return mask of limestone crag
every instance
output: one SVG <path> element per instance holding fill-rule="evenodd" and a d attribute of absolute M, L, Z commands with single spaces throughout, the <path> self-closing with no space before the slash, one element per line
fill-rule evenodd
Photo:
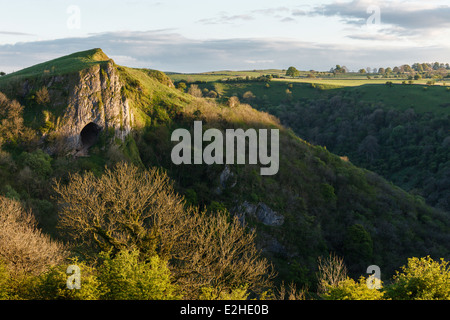
<path fill-rule="evenodd" d="M 246 222 L 245 221 L 247 217 L 254 217 L 260 222 L 266 225 L 271 226 L 281 226 L 284 222 L 284 216 L 274 211 L 268 206 L 264 203 L 260 202 L 257 204 L 253 204 L 245 200 L 241 205 L 237 207 L 234 211 L 242 222 Z"/>
<path fill-rule="evenodd" d="M 77 152 L 84 149 L 89 145 L 83 145 L 83 140 L 80 134 L 86 126 L 90 124 L 95 124 L 98 132 L 105 130 L 109 132 L 114 132 L 114 136 L 122 140 L 130 133 L 133 121 L 133 116 L 128 101 L 121 93 L 122 85 L 118 71 L 117 71 L 112 60 L 102 65 L 98 64 L 79 72 L 79 78 L 73 87 L 69 88 L 69 93 L 66 107 L 60 123 L 56 129 L 60 134 L 66 138 L 67 149 Z M 93 139 L 89 136 L 87 140 L 91 141 Z M 94 131 L 90 131 L 92 135 Z"/>

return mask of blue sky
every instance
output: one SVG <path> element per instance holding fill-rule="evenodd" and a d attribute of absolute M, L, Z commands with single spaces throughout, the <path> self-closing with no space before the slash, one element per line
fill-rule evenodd
<path fill-rule="evenodd" d="M 0 24 L 0 70 L 10 72 L 72 52 L 99 47 L 119 64 L 135 67 L 146 67 L 165 71 L 196 72 L 229 69 L 285 68 L 291 65 L 304 70 L 328 70 L 336 64 L 346 65 L 350 69 L 356 70 L 368 67 L 384 67 L 417 62 L 450 62 L 450 6 L 447 1 L 434 0 L 420 1 L 359 0 L 319 1 L 285 0 L 234 0 L 222 1 L 140 0 L 118 1 L 55 0 L 43 1 L 20 0 L 12 1 L 0 0 L 1 15 Z"/>

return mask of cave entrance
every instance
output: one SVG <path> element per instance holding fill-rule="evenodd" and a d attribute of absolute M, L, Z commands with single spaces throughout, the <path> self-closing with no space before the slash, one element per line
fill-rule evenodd
<path fill-rule="evenodd" d="M 101 130 L 101 127 L 96 124 L 92 122 L 91 122 L 84 127 L 80 133 L 81 141 L 83 148 L 88 148 L 95 144 L 97 142 L 99 134 Z"/>

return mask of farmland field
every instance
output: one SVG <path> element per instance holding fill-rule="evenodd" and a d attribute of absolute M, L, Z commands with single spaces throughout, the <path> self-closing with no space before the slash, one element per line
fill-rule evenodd
<path fill-rule="evenodd" d="M 272 70 L 236 71 L 224 71 L 195 74 L 168 74 L 174 82 L 185 81 L 196 83 L 202 89 L 215 90 L 223 100 L 234 95 L 242 99 L 246 92 L 251 92 L 256 99 L 244 99 L 243 101 L 253 105 L 258 99 L 258 105 L 262 102 L 266 104 L 275 105 L 285 101 L 295 101 L 301 99 L 325 99 L 338 94 L 355 98 L 360 101 L 373 102 L 389 108 L 395 107 L 399 110 L 405 110 L 411 108 L 417 113 L 432 112 L 438 115 L 450 115 L 450 80 L 446 84 L 445 79 L 432 85 L 427 84 L 429 79 L 414 80 L 410 83 L 404 78 L 375 78 L 369 79 L 365 76 L 357 74 L 351 74 L 335 77 L 328 73 L 322 73 L 323 77 L 319 78 L 309 78 L 305 77 L 295 78 L 283 77 L 283 70 Z M 246 81 L 244 77 L 258 77 L 269 74 L 279 76 L 279 78 L 274 77 L 269 82 L 253 81 Z M 386 82 L 392 82 L 392 85 L 387 85 Z"/>

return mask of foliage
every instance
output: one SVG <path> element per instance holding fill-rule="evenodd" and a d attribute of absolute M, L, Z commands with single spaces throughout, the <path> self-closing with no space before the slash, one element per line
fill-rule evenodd
<path fill-rule="evenodd" d="M 367 278 L 362 277 L 357 281 L 347 277 L 345 280 L 340 281 L 337 285 L 333 286 L 327 286 L 325 293 L 321 296 L 327 300 L 382 300 L 385 294 L 380 290 L 374 288 L 370 288 L 367 284 Z"/>
<path fill-rule="evenodd" d="M 236 218 L 229 221 L 227 213 L 206 214 L 193 207 L 185 207 L 184 199 L 176 194 L 167 175 L 155 169 L 143 171 L 136 167 L 125 163 L 118 163 L 113 170 L 107 169 L 101 177 L 95 177 L 90 171 L 83 175 L 76 174 L 71 177 L 69 184 L 63 185 L 59 182 L 55 182 L 55 190 L 62 206 L 61 213 L 60 226 L 89 258 L 94 258 L 102 251 L 116 255 L 124 250 L 133 251 L 138 248 L 142 259 L 149 259 L 157 253 L 161 258 L 175 262 L 174 271 L 178 284 L 182 285 L 186 295 L 197 296 L 201 287 L 210 286 L 219 291 L 228 290 L 246 284 L 250 291 L 265 286 L 270 279 L 270 267 L 266 260 L 260 258 L 254 242 L 255 234 L 247 232 Z"/>
<path fill-rule="evenodd" d="M 200 90 L 197 84 L 191 84 L 188 89 L 188 94 L 189 94 L 195 97 L 201 98 L 203 95 L 201 88 Z"/>
<path fill-rule="evenodd" d="M 21 160 L 24 166 L 28 166 L 31 169 L 37 174 L 39 178 L 48 179 L 52 171 L 51 163 L 52 159 L 49 155 L 40 149 L 37 150 L 30 153 L 25 152 L 21 154 Z"/>
<path fill-rule="evenodd" d="M 47 87 L 43 86 L 45 87 L 43 87 L 37 91 L 36 92 L 35 96 L 36 102 L 40 105 L 44 105 L 50 102 L 50 96 Z"/>
<path fill-rule="evenodd" d="M 17 201 L 5 198 L 0 196 L 0 257 L 6 264 L 11 275 L 15 276 L 31 274 L 36 275 L 41 273 L 51 266 L 60 263 L 65 258 L 66 254 L 64 246 L 60 243 L 53 240 L 46 234 L 37 228 L 37 224 L 33 215 L 29 212 L 25 212 L 20 203 Z"/>
<path fill-rule="evenodd" d="M 449 263 L 442 258 L 438 261 L 433 260 L 430 256 L 420 258 L 409 258 L 407 265 L 402 267 L 400 272 L 397 271 L 392 284 L 387 289 L 386 295 L 395 300 L 450 300 L 450 274 Z"/>
<path fill-rule="evenodd" d="M 300 74 L 300 72 L 294 67 L 292 66 L 288 68 L 286 72 L 286 76 L 294 77 L 298 77 Z"/>
<path fill-rule="evenodd" d="M 55 181 L 55 190 L 58 195 L 62 209 L 60 215 L 60 225 L 71 238 L 81 244 L 95 254 L 101 251 L 108 252 L 112 250 L 114 254 L 123 249 L 131 250 L 137 247 L 145 255 L 152 255 L 158 246 L 160 254 L 167 255 L 185 225 L 184 210 L 181 198 L 176 196 L 167 175 L 156 169 L 142 172 L 137 167 L 124 163 L 118 163 L 113 170 L 107 169 L 104 175 L 98 178 L 91 172 L 86 172 L 85 175 L 75 174 L 68 185 L 64 185 L 59 182 Z"/>
<path fill-rule="evenodd" d="M 239 97 L 233 96 L 229 98 L 227 102 L 227 106 L 231 108 L 235 108 L 239 106 L 240 104 L 240 102 L 238 98 Z"/>
<path fill-rule="evenodd" d="M 344 254 L 346 259 L 350 265 L 354 266 L 355 269 L 360 270 L 369 265 L 373 257 L 373 244 L 372 239 L 370 235 L 361 224 L 356 224 L 348 227 L 344 240 Z"/>
<path fill-rule="evenodd" d="M 23 298 L 27 299 L 48 300 L 98 300 L 102 298 L 101 284 L 97 276 L 96 269 L 81 261 L 74 260 L 70 263 L 80 268 L 80 272 L 81 288 L 77 289 L 71 289 L 67 288 L 67 280 L 70 274 L 66 273 L 68 265 L 60 265 L 52 267 L 51 269 L 33 278 L 28 279 L 25 283 L 25 288 L 21 290 Z"/>
<path fill-rule="evenodd" d="M 10 284 L 10 277 L 8 269 L 5 263 L 1 260 L 0 261 L 0 300 L 5 300 L 9 299 L 10 295 L 10 289 L 11 291 Z"/>
<path fill-rule="evenodd" d="M 241 287 L 237 288 L 226 291 L 219 291 L 212 287 L 205 287 L 201 288 L 201 293 L 198 300 L 247 300 L 249 293 L 246 286 Z"/>
<path fill-rule="evenodd" d="M 327 292 L 328 289 L 336 286 L 347 278 L 347 268 L 342 258 L 339 257 L 332 253 L 331 252 L 327 258 L 318 257 L 318 272 L 317 276 L 318 280 L 318 292 L 321 293 Z"/>
<path fill-rule="evenodd" d="M 299 101 L 276 108 L 270 108 L 271 113 L 279 117 L 284 124 L 292 128 L 296 133 L 312 143 L 325 146 L 334 153 L 347 156 L 352 163 L 378 173 L 406 190 L 424 198 L 427 203 L 446 211 L 450 210 L 449 186 L 450 154 L 444 142 L 448 135 L 449 125 L 449 116 L 440 114 L 441 108 L 436 107 L 425 113 L 419 113 L 410 108 L 403 110 L 380 103 L 361 101 L 352 95 L 334 95 L 328 100 L 323 99 L 304 101 Z M 428 101 L 422 101 L 423 105 L 429 105 Z"/>
<path fill-rule="evenodd" d="M 5 142 L 9 144 L 17 144 L 20 140 L 33 138 L 29 129 L 24 126 L 23 112 L 24 108 L 19 102 L 15 100 L 11 101 L 2 93 L 0 91 L 0 119 L 1 123 L 0 128 L 0 140 L 2 143 Z"/>
<path fill-rule="evenodd" d="M 110 254 L 103 254 L 103 262 L 99 269 L 99 278 L 103 287 L 103 292 L 102 299 L 111 300 L 171 300 L 179 298 L 177 286 L 172 284 L 172 277 L 167 262 L 155 255 L 143 261 L 140 260 L 140 252 L 136 250 L 130 251 L 122 250 L 112 258 Z"/>

